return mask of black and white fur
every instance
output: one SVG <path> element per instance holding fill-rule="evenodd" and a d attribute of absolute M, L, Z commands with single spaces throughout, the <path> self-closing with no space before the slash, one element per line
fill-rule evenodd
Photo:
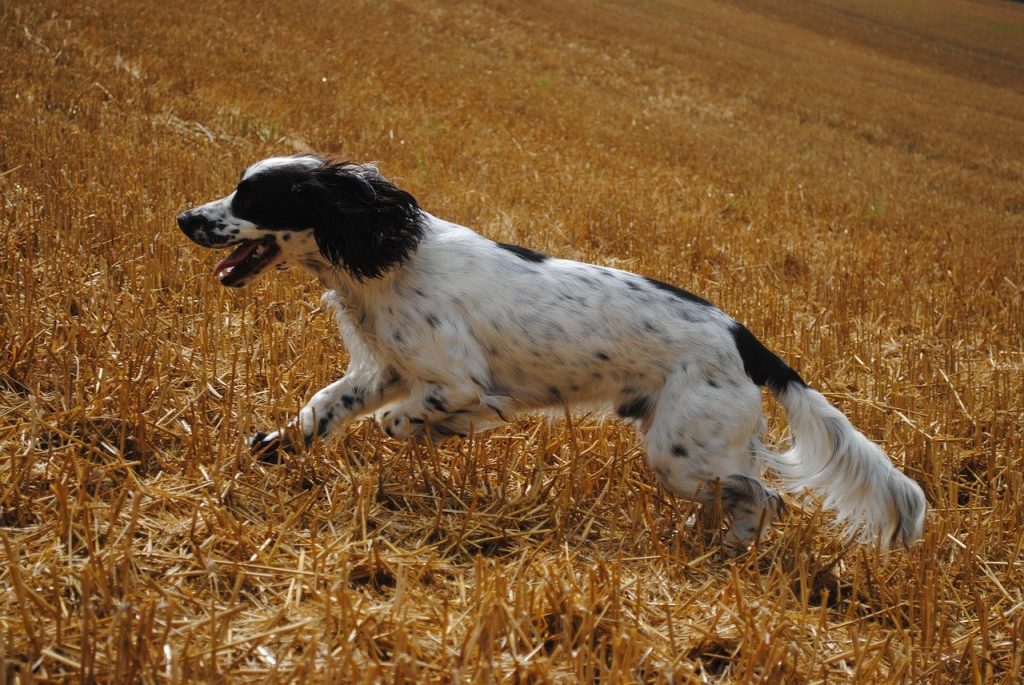
<path fill-rule="evenodd" d="M 521 247 L 498 243 L 422 211 L 413 197 L 384 179 L 375 167 L 303 155 L 262 160 L 247 169 L 232 194 L 180 214 L 178 224 L 191 240 L 206 247 L 240 246 L 216 268 L 225 285 L 242 286 L 269 268 L 297 264 L 316 274 L 328 290 L 322 299 L 333 311 L 351 361 L 345 376 L 317 392 L 287 430 L 256 434 L 251 445 L 261 454 L 291 447 L 288 436 L 297 433 L 308 443 L 379 409 L 382 428 L 395 439 L 444 438 L 502 422 L 521 412 L 569 405 L 610 406 L 622 417 L 635 422 L 643 436 L 649 466 L 666 490 L 707 505 L 718 497 L 732 521 L 727 540 L 744 548 L 782 509 L 781 497 L 759 479 L 764 466 L 770 466 L 792 489 L 806 487 L 819 494 L 847 528 L 886 546 L 900 541 L 905 546 L 921 535 L 926 506 L 923 492 L 821 395 L 742 326 L 710 303 L 682 289 L 621 270 L 549 257 Z M 793 447 L 780 455 L 762 444 L 761 385 L 770 389 L 785 408 L 793 436 Z"/>

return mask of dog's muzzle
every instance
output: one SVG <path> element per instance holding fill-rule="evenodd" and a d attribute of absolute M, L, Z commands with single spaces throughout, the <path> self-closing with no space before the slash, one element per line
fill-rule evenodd
<path fill-rule="evenodd" d="M 281 249 L 274 236 L 268 235 L 259 239 L 243 239 L 233 235 L 226 235 L 216 230 L 224 226 L 220 222 L 212 221 L 198 210 L 188 210 L 178 215 L 177 224 L 189 239 L 201 246 L 210 248 L 235 247 L 233 251 L 214 267 L 214 272 L 224 286 L 237 287 L 245 285 L 253 278 L 269 267 L 281 264 Z"/>
<path fill-rule="evenodd" d="M 237 238 L 223 233 L 217 229 L 223 228 L 223 223 L 211 219 L 195 208 L 181 213 L 177 218 L 177 224 L 184 234 L 192 241 L 204 247 L 216 248 L 223 247 L 239 242 Z"/>
<path fill-rule="evenodd" d="M 179 227 L 190 239 L 194 240 L 198 230 L 206 224 L 206 220 L 201 216 L 189 210 L 178 215 L 177 219 L 177 223 Z"/>

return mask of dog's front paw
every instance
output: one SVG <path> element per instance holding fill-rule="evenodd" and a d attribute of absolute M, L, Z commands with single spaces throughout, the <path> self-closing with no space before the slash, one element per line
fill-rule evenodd
<path fill-rule="evenodd" d="M 433 443 L 438 444 L 454 436 L 465 437 L 469 432 L 468 426 L 457 420 L 447 420 L 428 424 L 424 418 L 395 412 L 385 412 L 380 419 L 380 424 L 387 435 L 397 440 L 403 441 L 410 440 L 419 443 L 425 442 L 428 436 Z"/>
<path fill-rule="evenodd" d="M 407 418 L 404 414 L 390 411 L 386 411 L 380 418 L 380 423 L 382 428 L 387 435 L 398 440 L 404 440 L 408 435 L 408 431 L 409 423 Z"/>
<path fill-rule="evenodd" d="M 400 412 L 388 411 L 381 416 L 380 423 L 385 433 L 389 436 L 397 440 L 403 441 L 412 438 L 418 438 L 422 436 L 424 432 L 424 422 L 423 418 L 413 417 Z"/>

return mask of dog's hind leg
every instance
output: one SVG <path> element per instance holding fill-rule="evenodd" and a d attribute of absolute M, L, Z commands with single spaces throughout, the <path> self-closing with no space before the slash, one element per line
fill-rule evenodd
<path fill-rule="evenodd" d="M 758 455 L 760 444 L 758 432 L 762 422 L 759 391 L 745 376 L 716 369 L 700 368 L 695 364 L 682 364 L 667 380 L 658 397 L 645 436 L 648 463 L 661 483 L 667 490 L 708 507 L 720 501 L 723 511 L 732 521 L 725 540 L 732 550 L 744 550 L 781 512 L 782 502 L 778 495 L 759 479 L 762 463 Z"/>
<path fill-rule="evenodd" d="M 723 508 L 731 517 L 731 523 L 726 535 L 726 544 L 736 551 L 743 551 L 763 533 L 785 510 L 784 504 L 779 494 L 756 477 L 734 474 L 721 481 L 721 499 Z"/>

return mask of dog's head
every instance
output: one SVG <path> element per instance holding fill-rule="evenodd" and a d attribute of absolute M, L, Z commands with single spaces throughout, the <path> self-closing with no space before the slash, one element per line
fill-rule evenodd
<path fill-rule="evenodd" d="M 318 272 L 337 266 L 359 281 L 380 276 L 409 257 L 422 237 L 424 217 L 415 199 L 383 178 L 375 166 L 350 163 L 312 155 L 291 157 L 274 157 L 257 162 L 244 171 L 235 190 L 227 196 L 181 213 L 176 223 L 191 240 L 204 247 L 237 247 L 214 268 L 223 285 L 241 287 L 271 267 L 281 269 L 296 263 Z"/>

